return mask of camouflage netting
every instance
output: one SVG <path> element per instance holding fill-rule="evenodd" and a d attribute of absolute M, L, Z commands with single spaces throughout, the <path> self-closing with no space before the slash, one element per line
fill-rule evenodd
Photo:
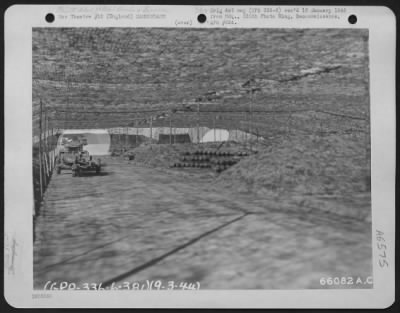
<path fill-rule="evenodd" d="M 258 154 L 253 155 L 233 166 L 221 174 L 214 182 L 214 186 L 228 188 L 236 192 L 247 194 L 255 193 L 261 197 L 278 201 L 282 205 L 282 200 L 287 201 L 303 206 L 311 207 L 361 219 L 370 219 L 370 210 L 364 209 L 370 206 L 370 173 L 368 136 L 348 135 L 340 135 L 333 134 L 326 136 L 294 136 L 271 142 L 267 147 L 260 149 Z M 361 194 L 363 205 L 355 203 Z M 342 204 L 338 199 L 347 201 L 346 205 Z"/>
<path fill-rule="evenodd" d="M 331 112 L 353 116 L 351 128 L 364 128 L 369 115 L 368 80 L 368 34 L 367 30 L 343 29 L 322 30 L 314 29 L 156 29 L 126 28 L 37 28 L 33 30 L 33 86 L 34 130 L 37 134 L 39 105 L 40 101 L 49 109 L 50 126 L 61 128 L 102 128 L 130 126 L 148 127 L 150 116 L 154 126 L 194 127 L 198 122 L 203 127 L 235 128 L 258 133 L 265 136 L 306 125 L 313 128 L 332 120 L 335 125 L 326 131 L 349 129 L 348 119 L 335 116 Z M 303 117 L 292 116 L 297 112 L 304 112 Z M 323 114 L 320 118 L 311 114 Z M 253 124 L 249 130 L 250 120 Z"/>
<path fill-rule="evenodd" d="M 33 33 L 33 134 L 38 135 L 40 103 L 47 113 L 50 128 L 80 129 L 132 127 L 141 128 L 157 127 L 222 129 L 246 132 L 266 139 L 258 154 L 241 161 L 221 174 L 214 185 L 237 191 L 253 192 L 263 196 L 282 199 L 297 198 L 304 206 L 308 196 L 313 196 L 313 206 L 326 207 L 326 203 L 314 203 L 321 196 L 357 199 L 357 193 L 369 195 L 370 163 L 368 30 L 360 29 L 192 29 L 92 28 L 34 28 Z M 167 167 L 178 158 L 182 149 L 195 148 L 198 144 L 170 145 L 151 144 L 135 148 L 136 162 L 157 167 Z M 356 208 L 352 215 L 365 219 L 370 211 L 365 210 L 365 204 L 338 205 L 337 201 L 328 209 L 348 214 L 347 207 Z M 134 136 L 124 137 L 113 134 L 112 147 L 120 148 L 127 143 L 136 147 L 138 143 Z"/>
<path fill-rule="evenodd" d="M 330 194 L 349 194 L 366 191 L 370 187 L 359 178 L 368 175 L 367 170 L 366 157 L 369 153 L 366 147 L 365 138 L 355 138 L 351 135 L 341 136 L 333 135 L 322 137 L 312 135 L 305 137 L 294 136 L 288 140 L 283 140 L 279 142 L 273 142 L 259 153 L 244 160 L 223 173 L 216 182 L 231 188 L 235 188 L 239 191 L 247 192 L 251 189 L 268 193 L 287 192 L 292 191 L 307 195 Z"/>

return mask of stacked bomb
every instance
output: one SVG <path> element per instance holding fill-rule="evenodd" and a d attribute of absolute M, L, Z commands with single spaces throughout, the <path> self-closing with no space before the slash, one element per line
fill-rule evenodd
<path fill-rule="evenodd" d="M 218 173 L 223 171 L 235 164 L 239 162 L 241 158 L 245 157 L 249 155 L 249 153 L 245 151 L 239 151 L 235 152 L 231 151 L 216 151 L 216 155 L 210 160 L 211 164 L 211 168 Z"/>
<path fill-rule="evenodd" d="M 196 168 L 210 168 L 217 172 L 221 172 L 226 169 L 240 161 L 241 158 L 249 155 L 249 152 L 245 151 L 240 151 L 236 152 L 230 151 L 206 150 L 196 150 L 194 151 L 186 151 L 181 154 L 180 161 L 173 164 L 172 167 L 181 167 L 185 168 L 189 167 Z"/>
<path fill-rule="evenodd" d="M 174 164 L 175 167 L 186 167 L 205 168 L 209 168 L 211 167 L 210 162 L 211 156 L 207 151 L 196 150 L 192 152 L 187 151 L 182 153 L 180 158 L 180 162 Z"/>

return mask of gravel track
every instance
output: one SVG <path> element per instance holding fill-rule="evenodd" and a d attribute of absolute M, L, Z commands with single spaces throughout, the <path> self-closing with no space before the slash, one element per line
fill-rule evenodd
<path fill-rule="evenodd" d="M 135 281 L 153 279 L 200 282 L 203 289 L 283 289 L 320 288 L 319 281 L 321 277 L 349 276 L 365 278 L 372 274 L 371 253 L 371 223 L 315 211 L 309 213 L 281 208 L 278 203 L 253 196 L 239 195 L 230 190 L 211 186 L 212 177 L 205 175 L 196 180 L 196 175 L 183 175 L 172 170 L 163 170 L 135 165 L 118 158 L 104 158 L 107 164 L 101 176 L 88 176 L 73 178 L 69 172 L 53 176 L 46 193 L 40 213 L 35 222 L 34 263 L 34 288 L 41 289 L 47 281 L 65 281 L 77 283 L 95 283 L 111 281 Z M 346 287 L 371 287 L 354 285 Z"/>

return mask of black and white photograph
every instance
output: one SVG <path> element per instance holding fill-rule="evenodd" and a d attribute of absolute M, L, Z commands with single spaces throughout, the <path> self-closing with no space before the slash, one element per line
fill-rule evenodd
<path fill-rule="evenodd" d="M 387 7 L 295 6 L 22 5 L 9 8 L 5 14 L 5 110 L 4 297 L 12 307 L 27 308 L 387 308 L 394 302 L 396 117 L 395 102 L 396 18 Z"/>
<path fill-rule="evenodd" d="M 363 29 L 242 29 L 92 28 L 34 28 L 32 34 L 33 96 L 33 178 L 35 203 L 34 222 L 34 286 L 38 289 L 51 288 L 104 288 L 121 289 L 148 288 L 152 283 L 154 289 L 274 289 L 373 288 L 372 275 L 368 31 Z"/>

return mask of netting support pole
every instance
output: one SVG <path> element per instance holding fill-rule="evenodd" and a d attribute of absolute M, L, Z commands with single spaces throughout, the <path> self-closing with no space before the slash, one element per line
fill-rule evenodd
<path fill-rule="evenodd" d="M 39 122 L 39 175 L 40 193 L 40 198 L 42 198 L 43 194 L 43 186 L 42 167 L 42 125 L 42 100 L 40 100 L 40 110 L 39 115 L 40 113 Z"/>
<path fill-rule="evenodd" d="M 46 143 L 48 160 L 49 172 L 49 177 L 51 174 L 52 169 L 51 166 L 51 154 L 50 156 L 51 148 L 51 142 L 49 138 L 50 133 L 49 120 L 49 116 L 47 113 L 46 124 L 47 129 L 46 132 L 47 140 Z"/>
<path fill-rule="evenodd" d="M 214 115 L 213 123 L 214 135 L 214 142 L 216 142 L 216 115 Z"/>
<path fill-rule="evenodd" d="M 169 121 L 169 129 L 170 127 L 169 134 L 169 143 L 171 146 L 172 142 L 172 111 L 170 112 Z"/>
<path fill-rule="evenodd" d="M 138 123 L 139 122 L 135 121 L 136 131 L 136 136 L 135 143 L 137 147 L 138 142 L 138 138 L 139 132 L 138 127 Z"/>
<path fill-rule="evenodd" d="M 45 141 L 45 133 L 44 135 L 43 130 L 41 127 L 41 136 L 44 136 L 43 140 L 42 151 L 42 163 L 43 175 L 43 194 L 47 185 L 47 181 L 46 166 L 46 161 Z M 46 116 L 44 114 L 44 120 L 42 119 L 41 123 L 44 123 L 44 128 L 45 126 L 45 120 Z M 43 113 L 42 109 L 41 107 L 42 115 Z M 45 129 L 44 130 L 45 132 Z"/>
<path fill-rule="evenodd" d="M 250 150 L 252 150 L 252 133 L 253 127 L 252 123 L 253 121 L 252 110 L 253 94 L 253 89 L 252 89 L 250 94 L 251 96 L 249 107 L 249 115 L 250 113 L 249 120 L 249 126 L 250 146 Z"/>
<path fill-rule="evenodd" d="M 198 111 L 197 109 L 198 114 L 197 119 L 197 143 L 200 143 L 200 136 L 199 129 L 200 125 L 199 127 L 200 119 L 200 103 L 198 103 L 198 109 L 197 107 Z"/>
<path fill-rule="evenodd" d="M 47 120 L 48 132 L 48 137 L 51 137 L 49 138 L 48 139 L 48 149 L 49 161 L 49 165 L 50 175 L 52 174 L 53 168 L 53 161 L 52 163 L 53 157 L 53 148 L 52 150 L 53 144 L 53 138 L 51 134 L 52 134 L 50 127 L 50 120 L 48 116 Z"/>
<path fill-rule="evenodd" d="M 245 132 L 245 141 L 244 139 L 246 147 L 247 149 L 248 133 L 248 127 L 246 127 L 246 123 L 248 126 L 248 113 L 244 113 L 245 115 L 245 128 L 244 126 Z"/>
<path fill-rule="evenodd" d="M 152 115 L 150 118 L 150 143 L 152 139 Z"/>
<path fill-rule="evenodd" d="M 55 153 L 55 151 L 54 151 L 56 147 L 56 145 L 54 141 L 55 141 L 54 135 L 54 131 L 53 124 L 51 130 L 52 145 L 51 147 L 53 152 L 52 153 L 52 172 L 54 169 Z"/>
<path fill-rule="evenodd" d="M 125 142 L 126 149 L 128 146 L 128 127 L 126 127 L 126 131 Z"/>
<path fill-rule="evenodd" d="M 45 120 L 44 118 L 45 126 L 45 158 L 46 176 L 46 178 L 47 180 L 50 175 L 49 162 L 49 157 L 48 152 L 49 154 L 48 143 L 48 120 L 47 109 L 45 109 Z"/>

